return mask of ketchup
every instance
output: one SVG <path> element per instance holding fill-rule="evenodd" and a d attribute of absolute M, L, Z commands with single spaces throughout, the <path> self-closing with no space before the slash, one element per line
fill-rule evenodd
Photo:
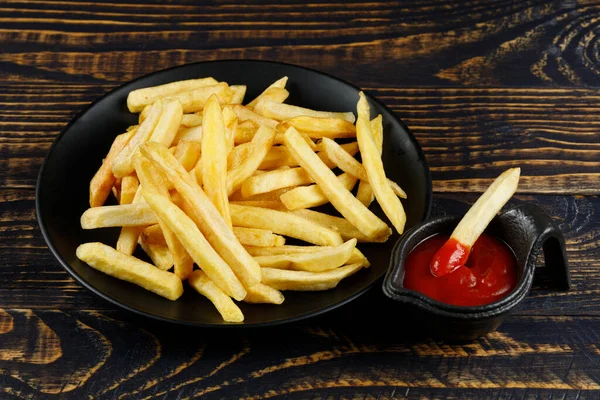
<path fill-rule="evenodd" d="M 507 245 L 495 238 L 484 233 L 479 238 L 470 250 L 466 252 L 467 260 L 459 263 L 450 274 L 435 277 L 430 269 L 430 265 L 435 254 L 449 239 L 449 235 L 437 235 L 427 239 L 415 247 L 408 256 L 405 267 L 404 287 L 421 293 L 431 298 L 447 304 L 462 306 L 473 306 L 489 304 L 500 299 L 510 292 L 517 284 L 517 269 L 515 257 Z M 447 250 L 452 254 L 455 249 L 450 245 Z"/>

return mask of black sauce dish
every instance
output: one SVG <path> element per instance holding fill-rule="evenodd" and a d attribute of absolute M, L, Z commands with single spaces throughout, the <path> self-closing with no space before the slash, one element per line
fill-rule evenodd
<path fill-rule="evenodd" d="M 530 203 L 525 203 L 508 210 L 495 217 L 486 230 L 487 233 L 505 242 L 513 251 L 517 261 L 518 277 L 517 286 L 505 297 L 495 302 L 481 306 L 457 306 L 445 304 L 430 298 L 418 292 L 404 288 L 404 264 L 411 250 L 424 240 L 436 234 L 450 234 L 461 218 L 460 216 L 441 217 L 428 220 L 413 227 L 405 233 L 392 250 L 389 267 L 383 283 L 383 293 L 404 311 L 403 314 L 414 323 L 410 326 L 419 326 L 428 336 L 447 341 L 463 341 L 474 340 L 498 328 L 501 324 L 527 296 L 531 289 L 536 271 L 536 261 L 539 251 L 543 248 L 546 273 L 558 290 L 568 290 L 571 285 L 565 247 L 564 237 L 555 222 L 540 208 Z"/>

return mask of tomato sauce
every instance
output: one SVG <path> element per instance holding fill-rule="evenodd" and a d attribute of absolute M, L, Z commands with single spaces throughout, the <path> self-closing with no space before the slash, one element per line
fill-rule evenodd
<path fill-rule="evenodd" d="M 434 256 L 444 245 L 449 239 L 449 235 L 437 235 L 427 239 L 415 247 L 408 256 L 405 267 L 404 287 L 422 293 L 431 298 L 447 304 L 462 306 L 473 306 L 489 304 L 498 300 L 505 296 L 517 285 L 517 269 L 516 260 L 511 250 L 506 244 L 491 236 L 483 233 L 470 250 L 470 254 L 466 251 L 466 258 L 463 262 L 452 264 L 453 272 L 440 276 L 435 276 L 432 272 L 430 265 Z M 450 255 L 455 248 L 452 243 L 447 248 Z"/>

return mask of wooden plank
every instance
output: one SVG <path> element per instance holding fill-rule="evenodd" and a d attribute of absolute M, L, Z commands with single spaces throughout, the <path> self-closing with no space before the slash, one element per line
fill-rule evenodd
<path fill-rule="evenodd" d="M 35 308 L 71 310 L 83 307 L 90 309 L 113 309 L 112 305 L 98 298 L 69 277 L 47 249 L 36 222 L 34 208 L 34 192 L 28 189 L 0 190 L 0 265 L 7 268 L 0 268 L 0 281 L 4 282 L 0 287 L 0 308 Z M 517 195 L 508 205 L 517 204 L 522 201 L 530 201 L 539 205 L 558 221 L 566 237 L 574 287 L 571 292 L 556 292 L 542 279 L 538 280 L 536 288 L 518 311 L 524 315 L 578 315 L 599 314 L 596 298 L 600 293 L 600 221 L 600 197 L 554 196 L 542 195 L 532 196 Z M 436 196 L 433 207 L 433 215 L 461 214 L 477 199 L 477 194 L 467 194 Z M 539 265 L 543 265 L 540 258 Z"/>
<path fill-rule="evenodd" d="M 195 61 L 231 58 L 253 58 L 279 60 L 322 69 L 361 85 L 378 83 L 384 76 L 387 83 L 394 86 L 411 85 L 416 81 L 423 85 L 558 85 L 597 86 L 599 82 L 594 30 L 598 5 L 592 2 L 546 2 L 535 0 L 512 2 L 501 1 L 385 2 L 345 1 L 343 9 L 338 2 L 313 2 L 308 13 L 303 2 L 281 4 L 257 2 L 243 5 L 236 1 L 224 1 L 211 5 L 179 4 L 142 4 L 136 1 L 120 2 L 63 1 L 53 2 L 6 0 L 0 10 L 0 44 L 3 49 L 0 60 L 5 78 L 24 81 L 125 81 L 154 70 Z"/>
<path fill-rule="evenodd" d="M 164 324 L 135 317 L 123 312 L 72 311 L 68 312 L 19 309 L 0 310 L 0 394 L 22 398 L 33 398 L 59 394 L 66 399 L 89 397 L 100 399 L 194 397 L 205 395 L 211 398 L 263 398 L 289 395 L 295 398 L 353 395 L 362 396 L 419 394 L 440 398 L 454 397 L 485 398 L 492 393 L 500 397 L 541 394 L 589 396 L 600 390 L 600 353 L 596 328 L 600 322 L 599 317 L 514 317 L 488 336 L 468 344 L 445 344 L 425 338 L 412 338 L 394 329 L 376 329 L 350 321 L 346 325 L 330 324 L 327 320 L 288 327 L 248 331 L 243 334 L 230 330 L 164 329 Z"/>
<path fill-rule="evenodd" d="M 436 192 L 460 192 L 483 191 L 502 170 L 517 165 L 522 167 L 521 193 L 600 194 L 600 146 L 597 132 L 600 127 L 599 89 L 536 88 L 511 89 L 491 88 L 395 88 L 367 87 L 367 89 L 389 106 L 407 123 L 418 139 L 430 164 Z M 110 89 L 112 85 L 90 85 L 80 84 L 64 85 L 14 84 L 0 83 L 0 169 L 7 172 L 0 177 L 0 186 L 24 188 L 34 186 L 37 174 L 47 150 L 58 133 L 79 110 Z"/>

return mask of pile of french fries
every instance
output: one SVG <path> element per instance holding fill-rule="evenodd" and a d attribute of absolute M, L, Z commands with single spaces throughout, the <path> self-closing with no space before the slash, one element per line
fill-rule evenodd
<path fill-rule="evenodd" d="M 381 115 L 371 120 L 368 102 L 361 92 L 357 107 L 358 119 L 352 113 L 317 111 L 283 103 L 288 96 L 285 76 L 267 88 L 257 97 L 243 106 L 246 87 L 219 82 L 212 78 L 192 79 L 131 91 L 127 100 L 129 111 L 139 114 L 139 123 L 116 137 L 100 168 L 90 182 L 90 208 L 82 214 L 82 229 L 121 227 L 121 232 L 114 248 L 98 242 L 81 244 L 77 250 L 77 257 L 92 267 L 114 277 L 131 282 L 170 300 L 175 300 L 183 294 L 183 281 L 212 302 L 226 322 L 242 322 L 244 317 L 236 302 L 281 304 L 284 300 L 282 290 L 317 291 L 334 288 L 343 279 L 370 265 L 357 246 L 357 242 L 385 242 L 391 234 L 391 228 L 368 208 L 372 201 L 377 200 L 395 229 L 402 234 L 406 218 L 400 199 L 407 196 L 398 185 L 386 178 L 382 162 L 383 131 Z M 330 202 L 342 216 L 334 216 L 310 209 Z M 138 244 L 152 261 L 152 265 L 132 256 Z M 104 206 L 111 192 L 120 205 Z M 286 245 L 287 238 L 297 239 L 309 245 Z M 360 152 L 362 163 L 353 156 Z M 356 195 L 351 192 L 358 183 Z"/>

